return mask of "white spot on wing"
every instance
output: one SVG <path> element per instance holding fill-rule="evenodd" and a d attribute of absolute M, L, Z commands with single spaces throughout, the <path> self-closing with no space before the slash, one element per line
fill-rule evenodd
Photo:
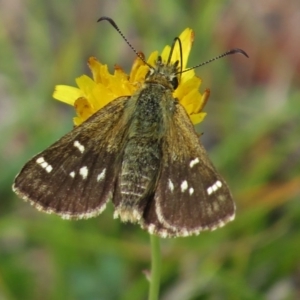
<path fill-rule="evenodd" d="M 210 188 L 207 188 L 207 194 L 209 195 L 213 192 L 212 187 L 208 187 Z"/>
<path fill-rule="evenodd" d="M 174 186 L 173 182 L 169 179 L 168 180 L 168 186 L 171 192 L 175 191 L 174 190 Z"/>
<path fill-rule="evenodd" d="M 36 161 L 38 164 L 41 164 L 46 161 L 44 159 L 43 157 L 39 157 Z"/>
<path fill-rule="evenodd" d="M 73 179 L 75 176 L 75 172 L 74 171 L 70 172 L 69 176 L 70 175 Z"/>
<path fill-rule="evenodd" d="M 82 154 L 84 152 L 85 148 L 80 142 L 76 140 L 76 142 L 75 140 L 73 146 L 74 144 L 74 148 L 75 146 Z"/>
<path fill-rule="evenodd" d="M 222 187 L 222 182 L 218 180 L 213 184 L 213 185 L 208 188 L 207 189 L 207 194 L 210 195 L 215 192 L 220 188 Z"/>
<path fill-rule="evenodd" d="M 189 193 L 191 196 L 194 192 L 194 189 L 192 188 L 193 187 L 189 188 Z"/>
<path fill-rule="evenodd" d="M 102 181 L 105 177 L 106 172 L 106 168 L 104 168 L 101 173 L 97 176 L 97 182 Z"/>
<path fill-rule="evenodd" d="M 81 175 L 83 179 L 86 179 L 88 175 L 88 168 L 86 166 L 82 167 L 79 171 L 80 176 Z"/>
<path fill-rule="evenodd" d="M 188 186 L 188 184 L 186 180 L 184 180 L 181 184 L 181 191 L 183 192 L 187 190 Z"/>
<path fill-rule="evenodd" d="M 46 169 L 48 165 L 48 163 L 44 161 L 45 162 L 43 162 L 40 164 L 42 168 Z"/>
<path fill-rule="evenodd" d="M 198 157 L 190 161 L 190 168 L 191 168 L 197 164 L 199 163 L 199 158 Z"/>
<path fill-rule="evenodd" d="M 50 173 L 52 170 L 53 169 L 51 165 L 49 165 L 45 168 L 46 172 Z"/>
<path fill-rule="evenodd" d="M 53 167 L 49 164 L 47 163 L 43 157 L 39 157 L 36 161 L 43 169 L 45 169 L 46 172 L 50 173 L 53 169 Z"/>

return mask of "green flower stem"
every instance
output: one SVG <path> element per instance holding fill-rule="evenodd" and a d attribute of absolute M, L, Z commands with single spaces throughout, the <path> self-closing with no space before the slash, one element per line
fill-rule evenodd
<path fill-rule="evenodd" d="M 160 243 L 160 239 L 159 237 L 154 235 L 150 235 L 151 247 L 151 268 L 150 281 L 149 296 L 148 300 L 158 300 L 159 298 L 160 275 L 161 258 Z"/>

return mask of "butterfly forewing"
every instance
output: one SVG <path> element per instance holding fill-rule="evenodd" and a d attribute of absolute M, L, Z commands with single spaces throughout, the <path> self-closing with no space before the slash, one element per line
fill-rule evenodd
<path fill-rule="evenodd" d="M 212 230 L 223 225 L 234 218 L 235 207 L 228 186 L 215 170 L 208 157 L 205 150 L 201 144 L 190 120 L 182 106 L 178 103 L 172 121 L 173 123 L 166 134 L 163 145 L 163 154 L 162 169 L 154 197 L 154 203 L 147 213 L 154 215 L 154 209 L 156 214 L 156 220 L 152 223 L 153 217 L 145 216 L 145 222 L 144 226 L 159 234 L 165 234 L 166 230 L 168 236 L 182 236 L 196 234 L 203 230 Z"/>
<path fill-rule="evenodd" d="M 124 124 L 124 107 L 129 97 L 120 97 L 110 103 L 51 146 L 31 159 L 23 168 L 16 178 L 13 189 L 16 193 L 39 209 L 50 213 L 54 212 L 65 218 L 87 218 L 98 214 L 102 211 L 113 192 L 116 175 L 120 165 L 119 155 L 127 128 Z"/>

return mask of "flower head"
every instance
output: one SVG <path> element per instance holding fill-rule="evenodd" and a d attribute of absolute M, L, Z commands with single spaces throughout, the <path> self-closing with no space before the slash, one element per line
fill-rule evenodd
<path fill-rule="evenodd" d="M 87 119 L 93 114 L 113 100 L 121 96 L 130 96 L 141 86 L 149 69 L 148 65 L 146 64 L 138 57 L 134 61 L 129 76 L 124 72 L 121 67 L 115 66 L 113 75 L 109 73 L 107 65 L 103 65 L 94 57 L 90 57 L 88 61 L 88 65 L 92 73 L 93 78 L 83 75 L 77 78 L 76 81 L 78 88 L 69 86 L 61 85 L 56 86 L 53 96 L 56 99 L 66 103 L 75 107 L 77 115 L 73 120 L 75 125 L 79 125 Z M 202 110 L 209 96 L 209 91 L 207 90 L 202 94 L 199 93 L 199 88 L 201 84 L 201 79 L 196 76 L 194 70 L 190 70 L 187 72 L 182 73 L 178 87 L 174 90 L 173 95 L 185 108 L 193 123 L 196 124 L 202 121 L 206 114 Z M 182 47 L 182 60 L 181 62 L 179 43 L 175 45 L 171 59 L 171 63 L 175 63 L 176 61 L 180 61 L 182 70 L 186 70 L 187 61 L 194 38 L 194 32 L 188 28 L 183 31 L 179 37 Z M 162 60 L 165 63 L 168 59 L 171 47 L 166 45 L 161 54 Z M 154 66 L 159 54 L 157 50 L 148 57 L 147 63 Z M 142 53 L 139 54 L 144 57 Z"/>

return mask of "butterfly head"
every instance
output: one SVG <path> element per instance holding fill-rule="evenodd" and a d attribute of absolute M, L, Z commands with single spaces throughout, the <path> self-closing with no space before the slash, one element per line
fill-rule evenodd
<path fill-rule="evenodd" d="M 163 62 L 161 56 L 159 56 L 155 63 L 155 67 L 150 68 L 150 69 L 147 74 L 145 79 L 146 83 L 157 83 L 164 86 L 169 89 L 174 90 L 178 87 L 180 78 L 179 77 L 178 72 L 179 74 L 179 60 L 174 63 L 169 62 L 167 63 Z"/>

